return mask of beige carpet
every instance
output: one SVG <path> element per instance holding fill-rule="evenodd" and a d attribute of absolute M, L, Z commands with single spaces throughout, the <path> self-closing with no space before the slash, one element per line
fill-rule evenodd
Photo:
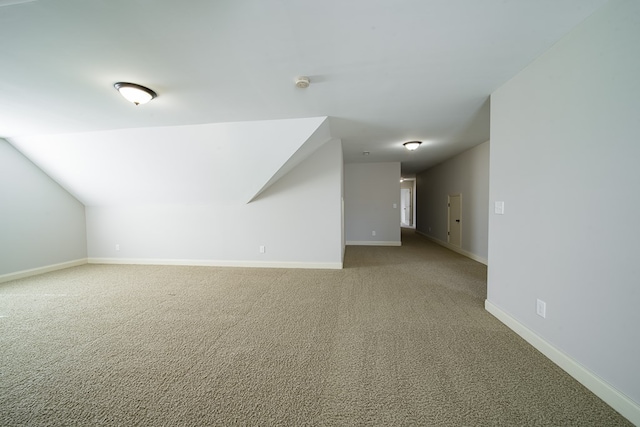
<path fill-rule="evenodd" d="M 506 425 L 597 426 L 629 425 L 623 418 L 482 309 L 486 291 L 486 267 L 403 230 L 403 247 L 348 247 L 344 271 L 307 270 L 86 265 L 0 285 L 0 425 L 5 426 L 135 426 L 322 425 L 332 426 L 373 425 L 480 426 Z"/>

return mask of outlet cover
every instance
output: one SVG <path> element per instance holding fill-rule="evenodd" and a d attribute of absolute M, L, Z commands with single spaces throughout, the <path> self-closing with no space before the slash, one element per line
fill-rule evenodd
<path fill-rule="evenodd" d="M 546 303 L 543 301 L 539 299 L 537 299 L 536 304 L 536 314 L 542 317 L 542 318 L 546 318 Z"/>
<path fill-rule="evenodd" d="M 266 249 L 265 250 L 265 246 L 260 246 L 259 248 L 259 252 L 263 254 L 264 254 Z"/>

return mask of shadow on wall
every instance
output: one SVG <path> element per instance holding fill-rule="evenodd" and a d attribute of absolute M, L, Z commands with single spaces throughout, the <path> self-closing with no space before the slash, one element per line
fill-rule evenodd
<path fill-rule="evenodd" d="M 452 137 L 457 141 L 469 142 L 469 148 L 489 140 L 490 136 L 490 96 L 487 96 L 482 104 L 467 126 L 458 134 L 456 134 Z"/>

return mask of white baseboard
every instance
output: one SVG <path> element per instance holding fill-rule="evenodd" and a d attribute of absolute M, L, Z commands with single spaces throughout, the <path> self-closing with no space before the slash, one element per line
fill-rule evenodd
<path fill-rule="evenodd" d="M 348 241 L 347 240 L 346 245 L 358 246 L 401 246 L 401 241 Z"/>
<path fill-rule="evenodd" d="M 488 266 L 488 260 L 475 254 L 458 247 L 447 242 L 442 241 L 426 234 L 420 231 L 416 230 L 416 233 L 428 239 L 433 242 L 453 251 L 474 260 Z"/>
<path fill-rule="evenodd" d="M 87 258 L 83 258 L 81 259 L 75 260 L 36 268 L 0 275 L 0 283 L 2 283 L 10 281 L 37 275 L 58 270 L 77 266 L 82 265 L 87 263 Z"/>
<path fill-rule="evenodd" d="M 555 347 L 507 313 L 489 301 L 485 299 L 485 309 L 512 330 L 524 339 L 562 369 L 630 421 L 636 425 L 640 426 L 640 406 L 629 398 L 583 366 L 575 360 Z"/>
<path fill-rule="evenodd" d="M 89 258 L 88 263 L 93 264 L 140 265 L 166 265 L 189 266 L 233 267 L 262 268 L 289 268 L 312 269 L 343 269 L 343 262 L 328 262 L 324 263 L 316 262 L 289 262 L 267 261 L 252 261 L 230 260 L 202 260 L 180 259 L 142 259 L 120 258 Z"/>

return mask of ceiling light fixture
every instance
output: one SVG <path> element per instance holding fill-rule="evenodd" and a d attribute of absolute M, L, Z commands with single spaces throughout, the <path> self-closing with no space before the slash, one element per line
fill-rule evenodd
<path fill-rule="evenodd" d="M 310 83 L 310 81 L 309 77 L 303 76 L 301 76 L 297 78 L 295 83 L 298 88 L 302 88 L 303 89 L 309 87 Z"/>
<path fill-rule="evenodd" d="M 420 141 L 408 141 L 410 142 L 406 142 L 403 144 L 406 149 L 410 151 L 414 151 L 415 150 L 420 146 L 422 142 Z"/>
<path fill-rule="evenodd" d="M 136 105 L 145 104 L 153 99 L 158 96 L 153 90 L 137 84 L 124 82 L 118 82 L 113 85 L 120 93 L 124 98 Z"/>

